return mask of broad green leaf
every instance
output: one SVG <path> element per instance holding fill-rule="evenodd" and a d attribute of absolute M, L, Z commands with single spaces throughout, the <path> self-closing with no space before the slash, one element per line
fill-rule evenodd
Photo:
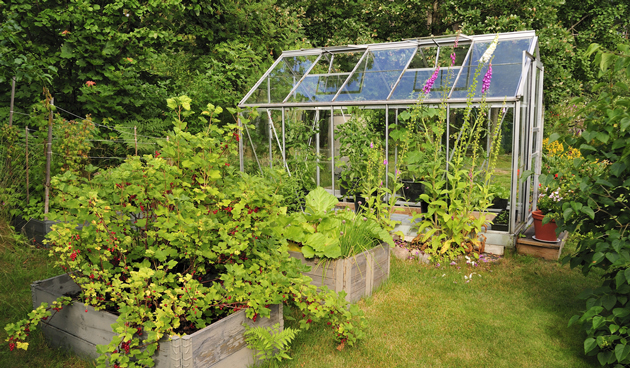
<path fill-rule="evenodd" d="M 617 300 L 617 298 L 613 295 L 605 295 L 602 299 L 602 306 L 608 310 L 612 310 L 616 304 Z"/>
<path fill-rule="evenodd" d="M 616 317 L 622 318 L 627 316 L 630 315 L 630 309 L 624 308 L 616 308 L 614 309 L 613 310 L 613 315 Z"/>
<path fill-rule="evenodd" d="M 581 209 L 581 213 L 582 212 L 588 216 L 589 218 L 594 219 L 594 212 L 591 208 L 587 206 L 583 206 Z"/>
<path fill-rule="evenodd" d="M 610 170 L 612 174 L 618 177 L 622 175 L 624 172 L 626 168 L 626 166 L 624 163 L 620 162 L 615 162 L 615 163 L 611 165 Z"/>
<path fill-rule="evenodd" d="M 595 339 L 593 338 L 587 338 L 584 342 L 584 350 L 586 354 L 588 353 L 597 347 L 597 343 Z"/>
<path fill-rule="evenodd" d="M 615 356 L 617 360 L 617 361 L 621 362 L 621 361 L 625 360 L 630 353 L 630 346 L 623 344 L 618 344 L 615 348 Z M 611 329 L 611 333 L 615 333 L 612 331 Z"/>
<path fill-rule="evenodd" d="M 60 57 L 65 58 L 72 58 L 73 56 L 73 49 L 71 45 L 67 42 L 66 42 L 62 45 L 61 50 Z"/>
<path fill-rule="evenodd" d="M 338 203 L 338 199 L 333 195 L 329 193 L 322 187 L 317 187 L 306 196 L 306 211 L 313 215 L 323 213 L 332 210 L 337 203 Z"/>

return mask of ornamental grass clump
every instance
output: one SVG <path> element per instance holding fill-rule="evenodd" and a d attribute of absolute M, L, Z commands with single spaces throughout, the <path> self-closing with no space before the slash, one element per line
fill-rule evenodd
<path fill-rule="evenodd" d="M 289 302 L 302 312 L 301 329 L 306 329 L 314 322 L 325 320 L 335 332 L 335 338 L 342 344 L 352 345 L 363 335 L 359 328 L 362 318 L 356 306 L 349 308 L 343 296 L 324 289 L 320 293 L 301 272 L 305 269 L 298 260 L 289 257 L 281 223 L 287 209 L 279 205 L 283 199 L 272 191 L 265 179 L 240 173 L 235 167 L 240 129 L 232 123 L 218 128 L 216 116 L 222 109 L 209 105 L 200 118 L 208 124 L 205 132 L 194 135 L 187 132 L 183 118 L 190 115 L 190 99 L 185 96 L 168 100 L 169 107 L 176 111 L 173 131 L 154 155 L 130 157 L 118 167 L 93 174 L 88 180 L 68 171 L 54 179 L 53 184 L 57 191 L 55 220 L 59 221 L 50 237 L 51 256 L 82 289 L 76 299 L 97 309 L 119 314 L 112 329 L 117 335 L 109 345 L 99 347 L 98 366 L 153 366 L 152 358 L 161 341 L 172 335 L 189 334 L 241 309 L 253 320 L 270 315 L 270 305 Z M 45 303 L 32 313 L 29 319 L 6 327 L 11 345 L 24 348 L 25 331 L 36 329 L 38 322 L 47 319 L 53 311 Z M 63 299 L 60 304 L 66 305 L 71 301 Z"/>

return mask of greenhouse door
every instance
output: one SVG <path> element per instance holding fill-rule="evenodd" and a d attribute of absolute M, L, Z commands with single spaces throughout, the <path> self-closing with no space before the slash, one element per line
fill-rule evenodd
<path fill-rule="evenodd" d="M 518 169 L 512 171 L 511 202 L 516 205 L 510 207 L 510 233 L 515 234 L 519 232 L 531 222 L 531 212 L 535 209 L 536 203 L 535 199 L 538 195 L 538 175 L 541 169 L 541 160 L 543 125 L 542 110 L 542 93 L 534 93 L 542 89 L 543 67 L 539 61 L 528 59 L 524 66 L 527 70 L 523 80 L 524 84 L 522 100 L 516 102 L 513 141 L 514 153 L 512 159 L 512 167 Z M 526 173 L 535 173 L 535 175 L 526 175 Z"/>

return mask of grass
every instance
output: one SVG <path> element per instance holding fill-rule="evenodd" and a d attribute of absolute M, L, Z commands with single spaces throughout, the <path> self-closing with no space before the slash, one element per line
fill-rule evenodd
<path fill-rule="evenodd" d="M 337 351 L 332 341 L 331 331 L 322 324 L 299 334 L 291 349 L 292 360 L 280 363 L 279 367 L 536 367 L 599 367 L 596 359 L 584 356 L 583 347 L 584 335 L 577 326 L 567 327 L 569 318 L 584 308 L 584 302 L 575 298 L 584 288 L 598 285 L 597 276 L 584 277 L 580 272 L 558 264 L 529 257 L 513 255 L 505 257 L 500 263 L 474 270 L 473 281 L 465 283 L 464 276 L 468 271 L 451 266 L 436 267 L 392 259 L 391 279 L 371 297 L 358 302 L 368 321 L 367 338 L 356 347 Z M 295 327 L 291 321 L 286 326 Z"/>
<path fill-rule="evenodd" d="M 44 279 L 61 274 L 61 270 L 54 267 L 53 262 L 48 259 L 48 251 L 43 249 L 37 249 L 24 244 L 17 244 L 12 238 L 6 225 L 0 223 L 0 348 L 0 367 L 23 368 L 39 367 L 44 368 L 81 368 L 90 367 L 94 365 L 61 350 L 50 349 L 46 345 L 40 330 L 33 332 L 30 337 L 28 351 L 17 350 L 10 352 L 6 341 L 7 335 L 4 329 L 5 325 L 25 318 L 32 309 L 32 303 L 30 285 L 33 281 Z"/>
<path fill-rule="evenodd" d="M 512 154 L 505 154 L 497 156 L 497 161 L 493 180 L 492 184 L 497 184 L 509 190 L 511 182 L 511 174 L 512 170 L 511 166 Z"/>
<path fill-rule="evenodd" d="M 584 336 L 578 326 L 567 327 L 569 318 L 584 308 L 584 302 L 575 298 L 584 288 L 597 286 L 599 282 L 596 275 L 585 277 L 578 271 L 559 264 L 524 256 L 508 255 L 501 262 L 468 271 L 465 265 L 436 267 L 392 259 L 390 280 L 370 297 L 358 302 L 368 321 L 365 340 L 356 346 L 338 351 L 332 340 L 332 332 L 323 324 L 313 326 L 310 330 L 301 332 L 293 343 L 290 353 L 293 359 L 279 363 L 279 367 L 499 367 L 599 367 L 594 358 L 585 357 L 583 351 Z M 5 237 L 0 240 L 0 271 L 2 275 L 0 293 L 1 325 L 26 317 L 31 307 L 30 282 L 62 273 L 47 259 L 47 251 L 14 244 Z M 47 348 L 40 333 L 33 333 L 28 351 L 9 352 L 5 342 L 6 333 L 0 328 L 0 367 L 58 367 L 85 368 L 93 365 L 61 351 Z M 465 283 L 464 274 L 477 272 L 471 283 Z M 294 322 L 287 320 L 284 325 L 297 328 Z"/>

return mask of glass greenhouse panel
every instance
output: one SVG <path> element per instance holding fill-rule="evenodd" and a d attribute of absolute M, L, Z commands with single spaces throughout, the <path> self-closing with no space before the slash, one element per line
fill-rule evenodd
<path fill-rule="evenodd" d="M 273 103 L 282 103 L 287 96 L 311 67 L 319 55 L 307 55 L 305 56 L 298 56 L 282 57 L 281 61 L 276 66 L 262 81 L 262 82 L 246 102 L 248 104 Z"/>
<path fill-rule="evenodd" d="M 523 51 L 529 50 L 532 40 L 532 38 L 522 39 L 499 41 L 496 49 L 493 54 L 492 62 L 492 79 L 488 90 L 487 97 L 496 97 L 515 96 L 522 72 Z M 479 60 L 491 44 L 491 41 L 473 44 L 473 49 L 451 94 L 451 98 L 466 98 L 469 90 L 475 79 L 477 82 L 475 97 L 481 97 L 482 84 L 482 80 L 488 69 L 488 65 L 484 65 L 478 71 Z"/>
<path fill-rule="evenodd" d="M 300 84 L 287 102 L 328 102 L 332 100 L 351 73 L 364 52 L 348 52 L 350 53 L 329 54 L 323 55 L 318 62 Z"/>
<path fill-rule="evenodd" d="M 335 100 L 336 101 L 377 100 L 386 100 L 399 77 L 408 63 L 414 52 L 415 48 L 405 48 L 401 49 L 396 49 L 376 50 L 370 51 L 360 64 L 343 89 Z"/>
<path fill-rule="evenodd" d="M 463 45 L 456 48 L 452 46 L 448 47 L 441 47 L 438 54 L 438 47 L 420 47 L 417 52 L 389 100 L 417 100 L 424 88 L 428 79 L 432 76 L 435 71 L 435 62 L 439 56 L 439 62 L 438 64 L 441 68 L 430 92 L 425 98 L 441 98 L 444 92 L 449 92 L 459 72 L 468 52 L 470 45 Z M 455 63 L 450 56 L 454 54 Z"/>

